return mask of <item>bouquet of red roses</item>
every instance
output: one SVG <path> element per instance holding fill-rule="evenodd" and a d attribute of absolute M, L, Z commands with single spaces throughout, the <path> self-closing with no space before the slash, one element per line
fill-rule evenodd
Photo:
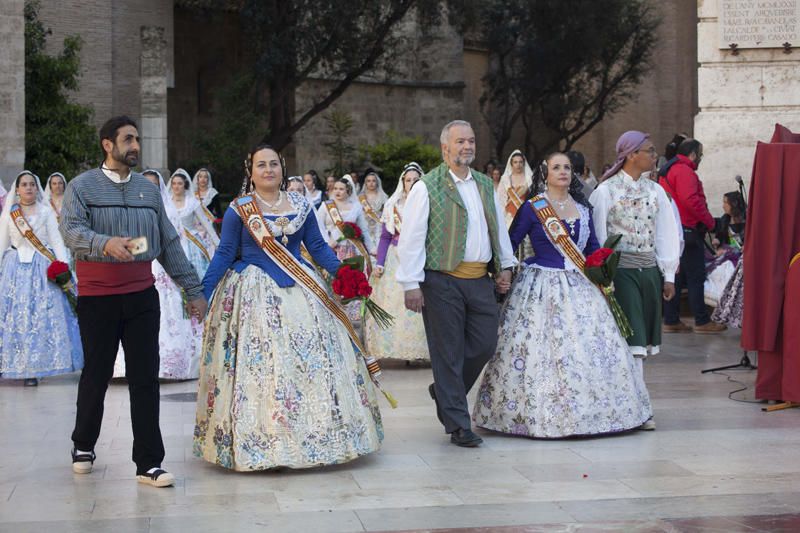
<path fill-rule="evenodd" d="M 344 222 L 340 229 L 342 236 L 337 241 L 348 240 L 362 240 L 363 235 L 361 230 L 357 224 L 350 222 Z"/>
<path fill-rule="evenodd" d="M 620 253 L 614 250 L 621 239 L 621 235 L 612 235 L 607 239 L 604 245 L 586 258 L 584 272 L 588 279 L 599 287 L 605 296 L 616 322 L 623 337 L 629 337 L 634 333 L 628 320 L 614 295 L 613 279 L 619 262 Z"/>
<path fill-rule="evenodd" d="M 49 266 L 47 270 L 47 276 L 48 280 L 58 285 L 65 294 L 74 313 L 76 313 L 77 300 L 73 290 L 72 275 L 68 265 L 66 263 L 59 261 L 53 261 Z"/>
<path fill-rule="evenodd" d="M 369 283 L 366 276 L 358 266 L 357 261 L 363 261 L 363 256 L 344 260 L 331 283 L 331 288 L 335 294 L 341 297 L 343 305 L 358 300 L 362 303 L 360 313 L 362 320 L 368 311 L 380 328 L 386 329 L 391 325 L 394 318 L 369 298 L 372 292 L 372 288 Z"/>

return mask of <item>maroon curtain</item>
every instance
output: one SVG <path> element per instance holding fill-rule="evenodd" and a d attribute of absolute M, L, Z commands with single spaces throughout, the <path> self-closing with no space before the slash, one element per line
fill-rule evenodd
<path fill-rule="evenodd" d="M 785 399 L 780 385 L 784 352 L 784 327 L 800 328 L 800 323 L 790 324 L 784 305 L 790 261 L 800 250 L 800 136 L 777 124 L 772 143 L 758 143 L 754 162 L 749 195 L 744 253 L 744 311 L 741 343 L 744 349 L 759 351 L 759 367 L 756 394 L 758 398 L 780 400 Z"/>

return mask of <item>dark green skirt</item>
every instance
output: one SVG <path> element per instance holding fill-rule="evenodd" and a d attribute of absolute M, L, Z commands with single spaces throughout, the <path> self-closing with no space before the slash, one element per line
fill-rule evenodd
<path fill-rule="evenodd" d="M 633 335 L 626 339 L 635 357 L 658 353 L 661 342 L 662 328 L 662 305 L 663 277 L 658 267 L 640 269 L 636 268 L 619 268 L 614 279 L 615 295 L 632 326 Z"/>

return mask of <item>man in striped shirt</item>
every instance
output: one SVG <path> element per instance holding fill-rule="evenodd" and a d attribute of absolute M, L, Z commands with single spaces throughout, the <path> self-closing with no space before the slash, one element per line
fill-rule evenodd
<path fill-rule="evenodd" d="M 138 128 L 132 119 L 121 116 L 110 119 L 100 130 L 100 139 L 105 158 L 101 166 L 87 171 L 70 181 L 65 192 L 60 227 L 65 242 L 75 256 L 78 282 L 78 318 L 85 358 L 85 365 L 79 382 L 76 422 L 73 434 L 73 472 L 85 474 L 91 472 L 95 456 L 94 447 L 100 433 L 105 393 L 112 374 L 119 343 L 123 345 L 130 396 L 133 434 L 133 457 L 140 482 L 160 487 L 172 485 L 175 477 L 161 468 L 164 450 L 159 424 L 159 336 L 160 308 L 151 268 L 152 259 L 158 260 L 170 276 L 185 292 L 189 301 L 186 309 L 201 320 L 207 308 L 200 281 L 184 254 L 176 231 L 168 219 L 159 190 L 143 176 L 130 170 L 138 164 L 139 148 Z"/>

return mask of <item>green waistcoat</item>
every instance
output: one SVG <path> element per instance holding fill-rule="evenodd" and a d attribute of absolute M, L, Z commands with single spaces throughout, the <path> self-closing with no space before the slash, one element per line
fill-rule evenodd
<path fill-rule="evenodd" d="M 430 210 L 426 240 L 426 258 L 425 269 L 440 271 L 453 271 L 464 258 L 467 234 L 467 212 L 462 199 L 449 172 L 447 164 L 443 163 L 420 178 L 426 184 L 430 205 Z M 496 272 L 500 272 L 500 249 L 498 235 L 498 227 L 494 197 L 494 190 L 491 179 L 479 172 L 471 170 L 472 176 L 478 187 L 488 228 L 493 257 L 490 266 Z"/>

